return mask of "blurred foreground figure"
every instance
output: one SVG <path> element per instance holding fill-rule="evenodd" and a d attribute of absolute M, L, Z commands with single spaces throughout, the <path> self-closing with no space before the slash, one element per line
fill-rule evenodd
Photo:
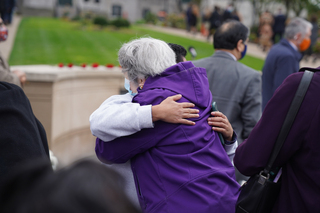
<path fill-rule="evenodd" d="M 315 72 L 289 133 L 274 163 L 274 169 L 278 168 L 282 168 L 282 183 L 279 195 L 273 209 L 272 213 L 293 213 L 312 212 L 316 213 L 320 212 L 320 168 L 320 140 L 319 142 L 320 133 L 319 129 L 320 123 L 320 101 L 319 97 L 320 83 L 320 66 L 316 69 L 306 68 L 301 69 Z M 266 106 L 261 118 L 247 139 L 237 148 L 234 160 L 235 165 L 240 172 L 246 175 L 253 175 L 258 173 L 266 167 L 277 138 L 302 77 L 304 73 L 300 72 L 289 75 L 278 88 Z"/>
<path fill-rule="evenodd" d="M 99 163 L 87 160 L 80 161 L 69 167 L 65 168 L 53 173 L 50 163 L 40 160 L 28 162 L 11 173 L 7 176 L 6 180 L 0 189 L 0 204 L 2 213 L 95 213 L 139 213 L 125 195 L 121 187 L 122 183 L 122 179 L 118 174 Z"/>
<path fill-rule="evenodd" d="M 4 82 L 0 82 L 0 184 L 5 174 L 6 174 L 16 166 L 27 160 L 41 157 L 50 163 L 49 157 L 49 153 L 46 135 L 45 131 L 42 125 L 33 114 L 31 106 L 28 99 L 21 88 L 16 85 Z"/>

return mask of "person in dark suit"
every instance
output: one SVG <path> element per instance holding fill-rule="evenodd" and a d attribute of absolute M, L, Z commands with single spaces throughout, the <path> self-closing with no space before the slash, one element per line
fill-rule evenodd
<path fill-rule="evenodd" d="M 316 69 L 304 68 L 300 71 L 307 70 L 315 72 L 296 117 L 294 122 L 274 164 L 275 167 L 282 167 L 282 183 L 279 195 L 271 213 L 279 213 L 288 212 L 292 213 L 309 212 L 320 212 L 320 181 L 320 172 L 319 168 L 320 162 L 320 143 L 319 139 L 320 135 L 319 127 L 320 123 L 320 101 L 319 97 L 320 83 L 320 66 Z M 279 133 L 299 84 L 303 75 L 302 71 L 289 75 L 276 91 L 268 103 L 264 111 L 260 120 L 254 128 L 248 138 L 237 148 L 234 160 L 235 166 L 244 174 L 249 175 L 253 175 L 258 173 L 266 167 L 270 156 Z"/>
<path fill-rule="evenodd" d="M 221 26 L 222 20 L 222 18 L 220 14 L 220 9 L 217 5 L 216 7 L 215 5 L 214 10 L 211 15 L 209 19 L 210 26 L 209 29 L 209 33 L 207 37 L 208 42 L 211 36 L 212 35 L 213 35 L 217 28 Z"/>
<path fill-rule="evenodd" d="M 260 118 L 261 112 L 261 74 L 255 70 L 240 63 L 237 61 L 245 56 L 249 31 L 248 28 L 238 21 L 231 20 L 219 27 L 214 35 L 214 47 L 216 50 L 212 56 L 202 59 L 193 62 L 196 67 L 201 67 L 205 68 L 207 73 L 210 89 L 213 97 L 213 101 L 216 101 L 219 110 L 226 115 L 238 137 L 238 143 L 240 143 L 249 136 L 251 131 Z M 236 172 L 237 180 L 240 181 L 246 179 Z"/>
<path fill-rule="evenodd" d="M 228 5 L 228 6 L 223 13 L 222 18 L 222 22 L 225 22 L 231 19 L 233 19 L 232 14 L 232 13 L 234 10 L 234 6 L 232 3 Z"/>
<path fill-rule="evenodd" d="M 274 18 L 273 31 L 274 33 L 272 38 L 274 45 L 276 42 L 277 37 L 280 41 L 283 37 L 283 35 L 285 31 L 286 16 L 283 14 L 282 13 L 280 8 L 279 10 L 279 14 Z"/>
<path fill-rule="evenodd" d="M 301 52 L 307 50 L 310 45 L 311 41 L 310 39 L 312 26 L 311 23 L 301 18 L 298 17 L 291 20 L 285 30 L 285 37 L 277 44 L 272 47 L 267 56 L 262 72 L 263 72 L 262 79 L 262 110 L 263 110 L 275 91 L 283 81 L 286 77 L 293 73 L 298 72 L 300 60 L 303 58 Z"/>
<path fill-rule="evenodd" d="M 11 24 L 12 20 L 12 17 L 13 9 L 15 5 L 15 0 L 1 0 L 0 3 L 0 11 L 1 17 L 6 25 Z"/>

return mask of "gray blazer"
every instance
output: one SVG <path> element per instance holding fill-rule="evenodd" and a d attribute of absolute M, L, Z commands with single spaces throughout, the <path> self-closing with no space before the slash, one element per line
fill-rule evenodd
<path fill-rule="evenodd" d="M 21 86 L 19 77 L 10 71 L 9 65 L 8 64 L 1 54 L 1 51 L 0 54 L 0 81 L 4 81 L 10 83 L 17 84 L 15 85 Z"/>
<path fill-rule="evenodd" d="M 216 101 L 218 110 L 225 114 L 229 120 L 234 130 L 238 136 L 238 142 L 239 144 L 248 137 L 251 131 L 260 118 L 261 114 L 261 74 L 255 70 L 244 65 L 236 61 L 229 55 L 226 52 L 220 51 L 209 57 L 192 62 L 197 67 L 202 67 L 206 69 L 209 82 L 210 89 L 213 97 L 213 101 Z"/>

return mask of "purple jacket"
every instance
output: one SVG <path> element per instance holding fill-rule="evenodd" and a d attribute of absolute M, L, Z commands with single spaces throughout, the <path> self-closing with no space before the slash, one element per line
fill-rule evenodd
<path fill-rule="evenodd" d="M 287 138 L 275 162 L 275 166 L 279 166 L 283 167 L 281 192 L 273 211 L 281 213 L 286 212 L 294 213 L 309 212 L 320 212 L 320 133 L 319 129 L 320 125 L 320 100 L 319 96 L 320 86 L 320 72 L 316 72 L 314 75 L 310 85 Z M 234 162 L 239 171 L 245 175 L 252 175 L 260 172 L 266 166 L 276 140 L 288 110 L 302 77 L 303 73 L 299 72 L 291 75 L 282 83 L 266 106 L 266 107 L 260 120 L 252 131 L 249 137 L 237 148 Z"/>
<path fill-rule="evenodd" d="M 144 129 L 137 133 L 130 136 L 118 138 L 111 142 L 105 143 L 97 138 L 96 153 L 99 159 L 103 162 L 123 163 L 130 159 L 140 204 L 143 212 L 195 212 L 199 213 L 212 212 L 234 213 L 239 187 L 235 179 L 234 169 L 220 141 L 216 132 L 212 131 L 207 122 L 211 109 L 212 96 L 209 87 L 205 69 L 196 67 L 189 61 L 172 66 L 159 76 L 148 78 L 142 90 L 135 96 L 133 101 L 142 105 L 151 104 L 158 104 L 169 96 L 180 93 L 183 97 L 178 102 L 193 102 L 199 110 L 200 117 L 195 119 L 196 125 L 192 126 L 166 123 L 161 121 L 155 122 L 155 127 L 151 129 Z"/>

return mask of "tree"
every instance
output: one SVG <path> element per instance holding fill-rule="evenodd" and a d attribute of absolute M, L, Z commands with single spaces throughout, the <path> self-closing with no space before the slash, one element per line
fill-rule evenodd
<path fill-rule="evenodd" d="M 275 1 L 276 0 L 250 0 L 252 4 L 253 8 L 253 15 L 254 25 L 258 25 L 257 21 L 259 20 L 258 17 L 262 14 L 263 10 L 267 4 L 268 4 Z"/>
<path fill-rule="evenodd" d="M 276 0 L 281 3 L 282 3 L 286 6 L 287 10 L 287 16 L 289 10 L 293 11 L 295 14 L 295 16 L 299 16 L 300 15 L 302 10 L 305 9 L 307 9 L 309 13 L 310 10 L 315 10 L 315 7 L 319 9 L 320 4 L 320 0 Z"/>

